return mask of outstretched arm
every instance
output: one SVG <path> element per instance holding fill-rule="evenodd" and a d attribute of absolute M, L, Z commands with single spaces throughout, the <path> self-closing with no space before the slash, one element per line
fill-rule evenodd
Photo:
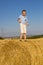
<path fill-rule="evenodd" d="M 19 18 L 18 17 L 18 22 L 21 23 L 21 19 Z"/>

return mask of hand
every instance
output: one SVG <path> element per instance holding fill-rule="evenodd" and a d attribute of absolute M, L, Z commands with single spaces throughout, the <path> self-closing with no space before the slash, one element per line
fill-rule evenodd
<path fill-rule="evenodd" d="M 27 23 L 29 22 L 24 23 L 26 24 L 26 26 L 30 25 Z"/>

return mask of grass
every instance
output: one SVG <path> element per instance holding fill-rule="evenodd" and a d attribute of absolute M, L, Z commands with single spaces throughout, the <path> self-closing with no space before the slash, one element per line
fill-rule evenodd
<path fill-rule="evenodd" d="M 27 42 L 24 41 L 24 40 L 21 42 L 20 43 L 19 39 L 6 39 L 0 40 L 0 65 L 43 65 L 43 38 L 38 38 L 36 39 L 27 39 Z"/>

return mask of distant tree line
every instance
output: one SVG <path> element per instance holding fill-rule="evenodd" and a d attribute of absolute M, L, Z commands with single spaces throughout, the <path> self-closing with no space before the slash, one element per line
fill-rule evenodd
<path fill-rule="evenodd" d="M 2 37 L 0 37 L 0 39 L 5 39 Z"/>
<path fill-rule="evenodd" d="M 43 36 L 43 35 L 35 35 L 33 36 L 27 36 L 27 39 L 31 39 L 42 38 Z"/>
<path fill-rule="evenodd" d="M 32 39 L 43 38 L 43 35 L 35 35 L 31 36 L 27 35 L 27 39 Z M 14 37 L 0 37 L 0 39 L 4 39 L 8 38 L 9 40 L 9 38 L 14 39 L 18 39 L 20 37 L 18 36 Z"/>

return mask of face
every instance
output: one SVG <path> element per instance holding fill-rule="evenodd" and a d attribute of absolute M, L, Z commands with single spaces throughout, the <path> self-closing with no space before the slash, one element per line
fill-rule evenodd
<path fill-rule="evenodd" d="M 24 10 L 22 13 L 23 16 L 26 16 L 26 12 Z"/>

